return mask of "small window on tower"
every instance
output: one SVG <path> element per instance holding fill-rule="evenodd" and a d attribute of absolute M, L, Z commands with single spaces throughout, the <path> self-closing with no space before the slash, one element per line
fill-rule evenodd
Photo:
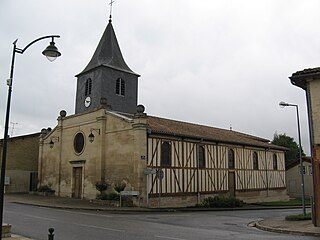
<path fill-rule="evenodd" d="M 116 81 L 116 94 L 119 95 L 124 96 L 125 94 L 125 82 L 122 78 L 118 78 Z"/>
<path fill-rule="evenodd" d="M 89 78 L 86 80 L 85 91 L 85 96 L 87 96 L 91 94 L 92 86 L 92 80 L 93 79 Z"/>

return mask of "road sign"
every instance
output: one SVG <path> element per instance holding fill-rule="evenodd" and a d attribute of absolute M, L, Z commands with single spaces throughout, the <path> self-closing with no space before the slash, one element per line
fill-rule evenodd
<path fill-rule="evenodd" d="M 164 177 L 164 171 L 160 169 L 158 169 L 156 173 L 157 179 L 158 177 L 161 181 Z"/>
<path fill-rule="evenodd" d="M 145 167 L 144 172 L 145 175 L 156 174 L 157 170 L 153 168 L 146 168 Z"/>

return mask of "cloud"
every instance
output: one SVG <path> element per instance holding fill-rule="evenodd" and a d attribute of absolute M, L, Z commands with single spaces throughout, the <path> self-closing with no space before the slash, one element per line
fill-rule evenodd
<path fill-rule="evenodd" d="M 227 1 L 168 1 L 143 0 L 139 1 L 119 0 L 114 2 L 113 13 L 113 25 L 124 57 L 129 67 L 141 75 L 139 82 L 139 102 L 145 105 L 148 114 L 204 124 L 229 129 L 230 123 L 235 130 L 271 139 L 275 131 L 289 135 L 297 139 L 297 129 L 294 109 L 279 109 L 278 102 L 282 100 L 299 104 L 301 116 L 301 127 L 305 152 L 309 152 L 309 141 L 306 111 L 305 92 L 291 85 L 288 77 L 294 72 L 306 68 L 319 66 L 319 57 L 320 47 L 318 43 L 320 36 L 319 26 L 313 23 L 318 22 L 318 11 L 320 2 L 315 0 L 304 1 L 292 0 L 274 1 L 235 0 Z M 60 110 L 65 108 L 70 116 L 74 111 L 76 74 L 82 71 L 91 58 L 93 53 L 108 22 L 109 10 L 107 1 L 67 1 L 57 0 L 53 5 L 46 1 L 36 0 L 29 2 L 20 0 L 12 1 L 5 0 L 0 3 L 0 80 L 0 119 L 4 119 L 6 99 L 6 89 L 5 80 L 9 75 L 12 47 L 12 42 L 19 37 L 18 46 L 24 46 L 37 37 L 50 34 L 60 34 L 61 38 L 55 41 L 63 56 L 50 64 L 40 54 L 49 42 L 44 41 L 33 46 L 22 56 L 17 56 L 14 80 L 11 116 L 11 120 L 18 123 L 15 135 L 39 131 L 43 127 L 54 126 Z M 3 130 L 3 125 L 0 121 L 0 134 Z"/>

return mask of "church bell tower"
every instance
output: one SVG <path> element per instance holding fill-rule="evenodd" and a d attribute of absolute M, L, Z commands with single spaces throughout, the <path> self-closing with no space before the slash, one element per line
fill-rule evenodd
<path fill-rule="evenodd" d="M 92 110 L 100 106 L 100 101 L 103 97 L 107 100 L 107 104 L 111 106 L 111 110 L 124 113 L 135 113 L 137 104 L 138 78 L 140 75 L 132 71 L 125 62 L 120 49 L 112 24 L 111 16 L 109 22 L 95 51 L 91 60 L 82 72 L 76 75 L 77 79 L 76 101 L 75 108 L 75 113 L 81 113 Z"/>

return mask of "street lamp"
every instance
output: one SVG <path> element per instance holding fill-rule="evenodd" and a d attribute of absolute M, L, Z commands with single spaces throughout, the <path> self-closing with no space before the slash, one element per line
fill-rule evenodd
<path fill-rule="evenodd" d="M 296 107 L 297 123 L 298 131 L 299 147 L 299 151 L 300 169 L 301 179 L 302 197 L 302 201 L 303 215 L 306 216 L 305 201 L 305 195 L 304 178 L 303 164 L 302 157 L 302 151 L 301 140 L 300 127 L 299 114 L 298 105 L 294 104 L 290 104 L 282 101 L 279 104 L 279 106 L 283 108 L 289 106 Z"/>
<path fill-rule="evenodd" d="M 59 35 L 50 35 L 48 36 L 41 37 L 31 42 L 22 49 L 16 46 L 18 39 L 13 42 L 13 48 L 11 64 L 10 77 L 7 81 L 8 88 L 8 92 L 6 112 L 3 143 L 2 148 L 1 178 L 0 181 L 0 224 L 0 239 L 2 239 L 2 234 L 3 214 L 4 192 L 5 171 L 6 167 L 7 151 L 8 131 L 9 127 L 9 120 L 11 100 L 13 77 L 15 57 L 15 53 L 23 54 L 30 46 L 39 41 L 44 39 L 51 38 L 50 45 L 41 53 L 48 58 L 49 61 L 54 61 L 57 57 L 61 56 L 61 54 L 56 47 L 54 42 L 54 38 L 59 38 Z"/>

